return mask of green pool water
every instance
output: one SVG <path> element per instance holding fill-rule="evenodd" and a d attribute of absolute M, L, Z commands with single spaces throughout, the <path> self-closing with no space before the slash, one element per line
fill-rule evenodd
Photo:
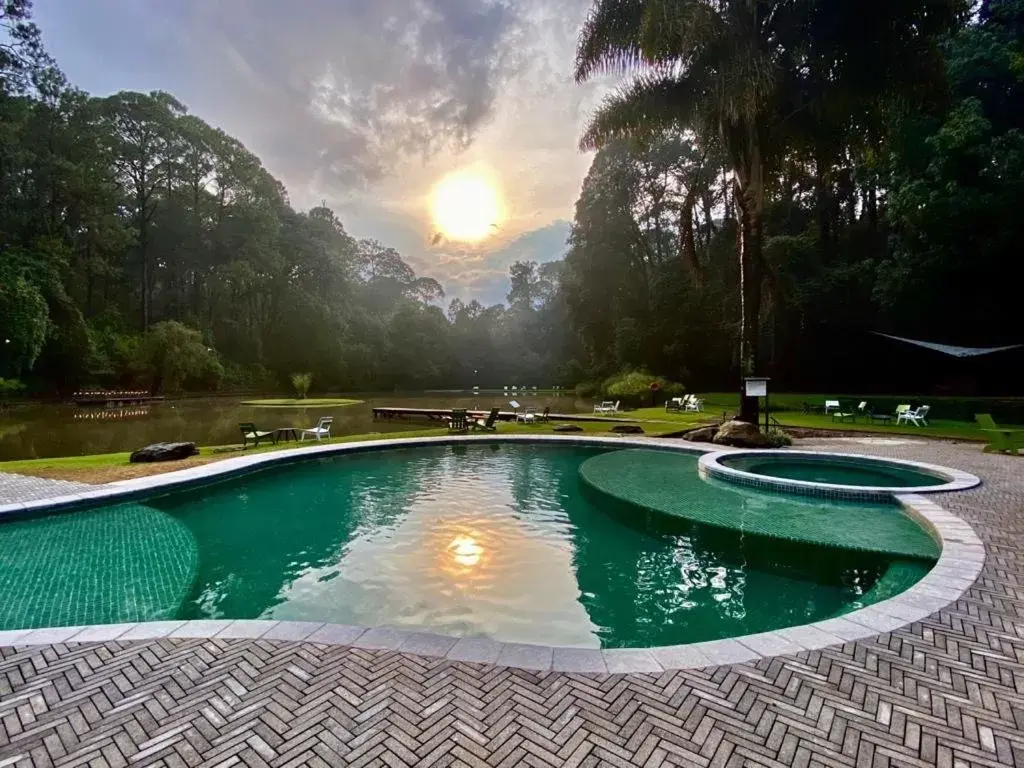
<path fill-rule="evenodd" d="M 880 556 L 804 546 L 631 513 L 584 492 L 578 474 L 581 463 L 601 451 L 581 446 L 498 443 L 387 449 L 277 467 L 144 502 L 0 524 L 0 604 L 17 606 L 0 614 L 0 629 L 167 618 L 255 618 L 406 627 L 456 635 L 584 647 L 640 647 L 709 640 L 820 620 L 858 607 L 893 562 Z M 128 585 L 145 599 L 135 604 L 113 598 Z M 775 494 L 769 502 L 783 509 L 788 500 Z M 71 583 L 77 584 L 73 600 L 65 596 Z M 928 564 L 912 564 L 923 576 Z M 736 503 L 749 503 L 746 489 Z"/>
<path fill-rule="evenodd" d="M 831 457 L 791 456 L 781 454 L 777 456 L 747 456 L 725 457 L 719 461 L 726 466 L 755 474 L 787 479 L 844 485 L 895 488 L 907 488 L 940 485 L 948 481 L 941 476 L 912 468 L 882 461 L 841 459 Z"/>

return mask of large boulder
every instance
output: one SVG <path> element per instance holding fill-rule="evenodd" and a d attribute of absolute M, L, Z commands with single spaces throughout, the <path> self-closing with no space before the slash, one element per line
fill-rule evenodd
<path fill-rule="evenodd" d="M 611 428 L 611 433 L 624 434 L 644 434 L 643 428 L 639 425 L 618 425 Z"/>
<path fill-rule="evenodd" d="M 150 445 L 135 451 L 130 455 L 129 463 L 142 463 L 174 461 L 188 458 L 200 454 L 194 442 L 176 442 L 174 443 L 159 443 Z"/>
<path fill-rule="evenodd" d="M 718 430 L 717 426 L 708 426 L 691 430 L 682 435 L 682 439 L 693 442 L 702 442 L 706 443 L 713 442 Z"/>
<path fill-rule="evenodd" d="M 750 448 L 764 448 L 770 446 L 770 440 L 766 435 L 762 434 L 757 426 L 751 423 L 733 420 L 723 423 L 719 428 L 713 440 L 715 444 L 737 447 Z"/>

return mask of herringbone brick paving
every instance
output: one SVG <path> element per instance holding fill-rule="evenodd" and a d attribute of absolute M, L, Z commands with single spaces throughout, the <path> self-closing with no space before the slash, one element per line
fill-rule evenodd
<path fill-rule="evenodd" d="M 982 488 L 941 497 L 941 504 L 970 522 L 987 546 L 987 560 L 981 577 L 961 599 L 923 621 L 871 640 L 742 665 L 650 675 L 581 675 L 533 672 L 344 647 L 267 641 L 192 639 L 0 648 L 0 766 L 392 766 L 856 766 L 1024 766 L 1024 641 L 1020 632 L 1024 605 L 1024 459 L 982 455 L 976 447 L 940 443 L 864 444 L 843 441 L 813 447 L 883 454 L 958 466 L 983 476 Z"/>

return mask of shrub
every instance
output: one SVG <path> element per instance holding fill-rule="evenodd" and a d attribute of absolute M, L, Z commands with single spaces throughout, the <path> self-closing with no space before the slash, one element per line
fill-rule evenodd
<path fill-rule="evenodd" d="M 0 402 L 2 402 L 8 397 L 24 389 L 24 384 L 20 381 L 16 379 L 7 379 L 0 377 Z"/>
<path fill-rule="evenodd" d="M 577 384 L 575 388 L 576 396 L 581 399 L 590 399 L 596 397 L 599 391 L 599 384 L 592 381 L 585 381 Z"/>
<path fill-rule="evenodd" d="M 767 437 L 769 448 L 777 448 L 788 447 L 792 445 L 793 441 L 792 437 L 783 431 L 778 430 L 768 433 Z"/>
<path fill-rule="evenodd" d="M 680 396 L 685 390 L 681 384 L 670 382 L 664 378 L 642 371 L 631 371 L 618 374 L 607 379 L 601 384 L 601 393 L 604 398 L 619 401 L 623 404 L 630 407 L 637 407 L 648 406 L 652 404 L 652 400 Z M 657 394 L 652 397 L 652 385 L 657 383 Z"/>
<path fill-rule="evenodd" d="M 313 373 L 294 373 L 289 377 L 298 399 L 306 399 L 311 386 L 313 378 Z"/>
<path fill-rule="evenodd" d="M 188 327 L 176 321 L 163 321 L 153 325 L 135 351 L 138 356 L 132 367 L 148 379 L 152 393 L 180 391 L 186 381 L 207 388 L 217 388 L 223 375 L 223 369 L 214 350 L 205 344 L 199 331 Z M 127 345 L 129 349 L 137 345 L 132 343 Z"/>

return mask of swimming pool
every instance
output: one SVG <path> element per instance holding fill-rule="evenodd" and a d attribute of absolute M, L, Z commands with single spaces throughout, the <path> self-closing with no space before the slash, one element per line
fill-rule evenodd
<path fill-rule="evenodd" d="M 170 619 L 272 619 L 408 628 L 458 636 L 586 648 L 639 648 L 705 641 L 798 625 L 842 615 L 878 599 L 878 587 L 899 560 L 904 587 L 926 574 L 933 561 L 842 550 L 630 512 L 615 501 L 583 490 L 579 467 L 609 448 L 576 444 L 470 441 L 355 452 L 268 468 L 194 488 L 83 511 L 0 523 L 0 629 Z M 806 500 L 710 485 L 698 476 L 694 456 L 690 491 L 699 498 L 706 489 L 741 513 L 753 506 L 775 515 L 807 514 Z M 902 514 L 897 505 L 828 501 L 818 503 L 842 513 Z"/>

